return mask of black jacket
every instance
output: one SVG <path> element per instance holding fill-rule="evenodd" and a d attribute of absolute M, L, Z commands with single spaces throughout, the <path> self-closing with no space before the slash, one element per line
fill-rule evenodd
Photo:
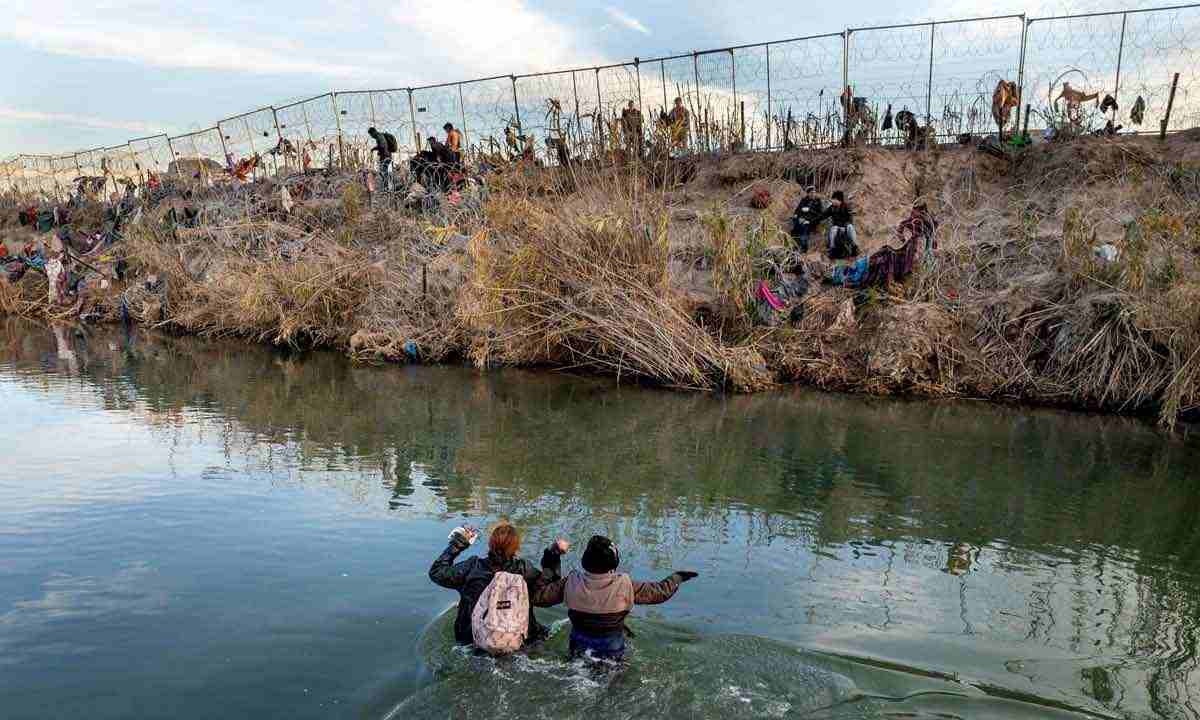
<path fill-rule="evenodd" d="M 843 202 L 839 205 L 835 205 L 831 204 L 822 214 L 822 218 L 829 218 L 832 224 L 839 227 L 845 227 L 853 222 L 852 215 L 852 211 L 848 203 Z"/>
<path fill-rule="evenodd" d="M 799 202 L 793 214 L 795 218 L 805 221 L 814 226 L 822 219 L 824 211 L 822 201 L 817 197 L 811 198 L 803 197 Z"/>
<path fill-rule="evenodd" d="M 518 557 L 505 561 L 494 556 L 469 558 L 461 562 L 454 562 L 457 556 L 470 546 L 456 537 L 434 562 L 429 571 L 429 578 L 439 586 L 459 591 L 460 597 L 454 628 L 456 642 L 463 644 L 472 644 L 471 614 L 477 601 L 498 570 L 520 575 L 527 580 L 530 594 L 529 641 L 540 640 L 547 635 L 546 629 L 537 622 L 532 610 L 533 606 L 546 607 L 555 604 L 546 600 L 547 588 L 558 579 L 559 555 L 553 546 L 544 551 L 543 561 L 544 569 L 540 570 L 523 558 Z"/>

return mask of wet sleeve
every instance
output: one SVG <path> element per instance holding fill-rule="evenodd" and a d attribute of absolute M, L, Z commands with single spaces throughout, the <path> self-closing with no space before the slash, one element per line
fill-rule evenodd
<path fill-rule="evenodd" d="M 429 571 L 429 577 L 437 585 L 450 589 L 460 589 L 464 586 L 471 567 L 471 561 L 457 563 L 453 561 L 464 548 L 452 543 L 435 559 Z"/>
<path fill-rule="evenodd" d="M 674 574 L 658 582 L 634 582 L 634 604 L 647 605 L 666 603 L 677 591 L 681 582 L 679 577 Z"/>
<path fill-rule="evenodd" d="M 529 587 L 531 604 L 538 607 L 548 607 L 561 603 L 564 597 L 565 579 L 561 578 L 561 553 L 553 545 L 544 550 L 541 565 L 541 570 L 534 569 L 531 564 L 526 563 L 526 577 Z"/>
<path fill-rule="evenodd" d="M 566 578 L 558 578 L 548 582 L 540 582 L 530 587 L 530 603 L 537 607 L 550 607 L 563 602 L 566 582 Z"/>

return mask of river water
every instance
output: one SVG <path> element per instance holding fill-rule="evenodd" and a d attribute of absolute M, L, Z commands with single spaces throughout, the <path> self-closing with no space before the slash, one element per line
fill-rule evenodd
<path fill-rule="evenodd" d="M 1075 717 L 1200 718 L 1200 482 L 1200 441 L 1140 421 L 967 403 L 934 404 L 833 396 L 801 390 L 728 398 L 616 387 L 609 380 L 513 371 L 355 366 L 332 354 L 285 355 L 255 347 L 116 331 L 52 329 L 0 320 L 0 716 L 7 718 L 758 718 L 1018 718 Z M 494 662 L 453 649 L 447 611 L 457 599 L 425 576 L 451 528 L 465 521 L 487 527 L 503 517 L 519 524 L 529 558 L 559 534 L 581 547 L 593 532 L 614 536 L 630 573 L 651 580 L 681 568 L 701 572 L 668 604 L 636 611 L 633 661 L 618 673 L 567 662 L 562 611 L 538 611 L 556 635 L 529 654 Z"/>

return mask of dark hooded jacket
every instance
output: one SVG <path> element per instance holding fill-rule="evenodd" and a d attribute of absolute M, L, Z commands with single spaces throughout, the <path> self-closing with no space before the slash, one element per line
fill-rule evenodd
<path fill-rule="evenodd" d="M 793 215 L 800 220 L 807 221 L 810 225 L 814 227 L 819 223 L 823 216 L 824 210 L 822 202 L 820 198 L 816 196 L 810 198 L 806 196 L 801 198 L 795 210 Z"/>
<path fill-rule="evenodd" d="M 828 218 L 832 225 L 839 227 L 845 227 L 853 222 L 853 215 L 852 210 L 847 202 L 843 200 L 840 204 L 831 204 L 826 208 L 822 214 L 822 219 Z"/>
<path fill-rule="evenodd" d="M 548 634 L 546 629 L 536 621 L 532 607 L 547 607 L 562 600 L 551 602 L 546 599 L 555 595 L 547 590 L 550 585 L 559 579 L 557 570 L 561 562 L 557 548 L 552 546 L 543 552 L 543 571 L 536 568 L 524 558 L 518 557 L 507 560 L 491 554 L 486 557 L 472 557 L 456 563 L 455 558 L 470 546 L 466 542 L 455 537 L 432 565 L 429 572 L 430 579 L 439 586 L 459 591 L 460 597 L 454 628 L 456 643 L 473 644 L 471 614 L 478 599 L 499 570 L 523 576 L 529 586 L 530 608 L 528 641 L 541 640 Z"/>

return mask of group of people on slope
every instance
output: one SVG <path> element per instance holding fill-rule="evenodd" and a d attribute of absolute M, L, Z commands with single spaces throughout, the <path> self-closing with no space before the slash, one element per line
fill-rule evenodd
<path fill-rule="evenodd" d="M 427 139 L 428 149 L 419 154 L 428 162 L 458 167 L 462 162 L 462 152 L 463 134 L 448 121 L 443 127 L 447 137 L 444 143 L 431 136 Z M 385 191 L 394 190 L 392 173 L 393 157 L 399 150 L 398 141 L 392 133 L 381 131 L 374 127 L 369 127 L 367 133 L 376 144 L 370 150 L 377 156 L 381 187 Z"/>
<path fill-rule="evenodd" d="M 830 203 L 826 205 L 818 195 L 814 186 L 808 186 L 793 214 L 792 219 L 791 235 L 803 253 L 809 251 L 810 236 L 816 232 L 822 221 L 829 220 L 826 248 L 830 258 L 837 259 L 857 256 L 859 252 L 857 241 L 857 236 L 853 222 L 853 212 L 842 190 L 833 192 Z"/>
<path fill-rule="evenodd" d="M 678 571 L 658 582 L 635 581 L 627 574 L 618 572 L 620 556 L 617 546 L 607 537 L 596 535 L 590 539 L 581 558 L 582 570 L 572 570 L 565 578 L 561 574 L 561 557 L 571 549 L 568 540 L 560 539 L 544 550 L 540 569 L 519 555 L 521 536 L 513 525 L 505 523 L 496 527 L 491 534 L 486 555 L 455 562 L 478 538 L 479 532 L 471 526 L 457 527 L 450 533 L 448 545 L 431 566 L 428 577 L 439 586 L 458 591 L 460 596 L 454 627 L 455 638 L 458 643 L 479 645 L 480 613 L 477 604 L 506 608 L 507 599 L 499 602 L 491 598 L 497 579 L 505 573 L 518 576 L 524 581 L 528 599 L 526 625 L 521 645 L 547 638 L 548 632 L 534 617 L 533 607 L 549 607 L 565 603 L 571 624 L 570 651 L 572 657 L 587 656 L 593 659 L 619 661 L 625 656 L 627 629 L 624 622 L 634 605 L 662 604 L 672 598 L 682 584 L 698 576 L 696 572 Z"/>

